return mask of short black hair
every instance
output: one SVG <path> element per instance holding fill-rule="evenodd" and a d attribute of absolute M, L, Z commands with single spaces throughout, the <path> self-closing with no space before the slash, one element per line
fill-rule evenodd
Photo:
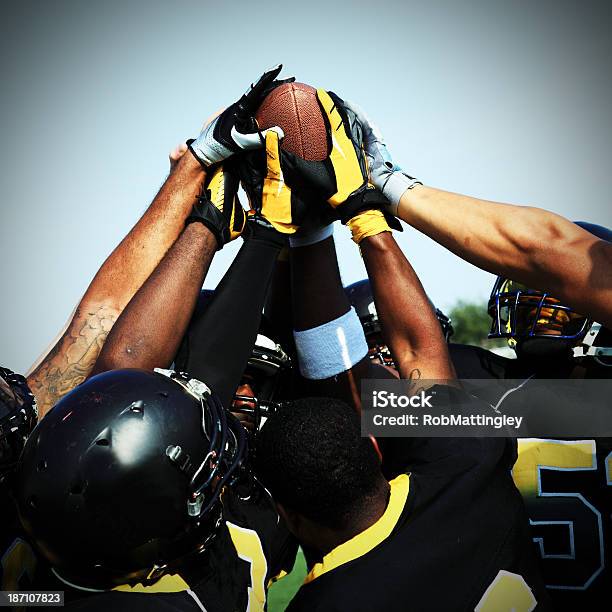
<path fill-rule="evenodd" d="M 258 437 L 255 463 L 257 476 L 270 491 L 275 500 L 286 507 L 322 525 L 335 529 L 343 529 L 366 511 L 370 500 L 384 483 L 378 456 L 371 441 L 361 436 L 360 420 L 354 409 L 340 400 L 327 398 L 303 398 L 283 404 L 280 410 L 267 420 Z"/>

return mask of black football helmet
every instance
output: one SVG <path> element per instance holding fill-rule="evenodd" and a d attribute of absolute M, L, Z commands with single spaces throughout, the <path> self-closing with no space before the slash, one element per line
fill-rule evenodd
<path fill-rule="evenodd" d="M 126 369 L 102 373 L 85 382 L 63 398 L 36 427 L 25 446 L 16 474 L 16 499 L 22 524 L 58 577 L 66 583 L 87 589 L 108 589 L 121 584 L 151 584 L 203 552 L 221 523 L 220 496 L 224 486 L 234 484 L 242 472 L 247 449 L 244 428 L 226 411 L 203 383 L 171 371 Z"/>
<path fill-rule="evenodd" d="M 494 284 L 488 305 L 488 312 L 493 320 L 488 338 L 506 338 L 509 344 L 520 355 L 535 357 L 592 357 L 601 365 L 612 365 L 612 332 L 590 318 L 577 312 L 548 293 L 533 289 L 499 275 Z M 576 224 L 602 240 L 612 242 L 612 231 L 602 226 L 584 222 L 576 222 Z"/>
<path fill-rule="evenodd" d="M 373 296 L 369 279 L 363 279 L 345 287 L 345 292 L 351 304 L 354 308 L 361 322 L 369 348 L 369 354 L 371 359 L 387 366 L 394 367 L 394 360 L 388 348 L 382 338 L 382 331 Z M 432 307 L 441 326 L 443 334 L 448 343 L 454 332 L 451 319 L 433 304 L 430 299 Z"/>
<path fill-rule="evenodd" d="M 35 398 L 30 389 L 24 377 L 0 366 L 0 482 L 10 472 L 17 462 L 18 458 L 29 435 L 36 425 L 38 414 Z"/>

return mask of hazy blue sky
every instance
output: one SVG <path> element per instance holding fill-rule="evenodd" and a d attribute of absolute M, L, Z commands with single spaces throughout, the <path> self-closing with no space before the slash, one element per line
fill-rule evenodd
<path fill-rule="evenodd" d="M 360 103 L 382 128 L 395 158 L 411 173 L 434 186 L 503 201 L 538 205 L 573 218 L 612 225 L 611 199 L 612 181 L 612 22 L 609 2 L 549 1 L 325 1 L 289 2 L 103 1 L 22 1 L 3 6 L 0 28 L 1 99 L 0 246 L 2 277 L 0 364 L 25 371 L 64 322 L 101 263 L 144 210 L 167 174 L 167 153 L 178 141 L 196 135 L 201 122 L 213 111 L 235 99 L 267 67 L 283 61 L 286 73 Z M 436 304 L 447 309 L 459 298 L 484 300 L 488 295 L 493 277 L 462 261 L 408 227 L 398 239 Z M 349 283 L 364 276 L 363 266 L 345 228 L 335 231 L 343 278 Z M 239 246 L 234 244 L 217 256 L 205 285 L 215 286 Z"/>

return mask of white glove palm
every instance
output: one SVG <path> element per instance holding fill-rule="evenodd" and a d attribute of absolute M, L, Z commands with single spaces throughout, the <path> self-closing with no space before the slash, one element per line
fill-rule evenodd
<path fill-rule="evenodd" d="M 281 80 L 276 79 L 283 66 L 279 65 L 267 71 L 253 84 L 249 88 L 239 100 L 227 108 L 204 127 L 198 138 L 189 142 L 189 148 L 196 158 L 206 167 L 220 162 L 236 153 L 265 147 L 265 136 L 268 131 L 275 131 L 281 139 L 284 135 L 282 129 L 276 126 L 263 131 L 259 130 L 254 114 L 261 103 L 272 90 L 280 85 L 295 81 L 293 77 Z"/>

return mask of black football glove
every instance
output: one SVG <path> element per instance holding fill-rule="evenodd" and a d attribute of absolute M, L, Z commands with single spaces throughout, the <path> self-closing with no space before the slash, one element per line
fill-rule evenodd
<path fill-rule="evenodd" d="M 239 179 L 236 167 L 231 160 L 215 166 L 207 176 L 202 191 L 185 223 L 200 222 L 207 226 L 217 239 L 218 249 L 222 248 L 226 243 L 239 237 L 245 227 L 246 217 L 237 195 Z"/>
<path fill-rule="evenodd" d="M 264 147 L 265 134 L 269 131 L 274 131 L 282 137 L 283 133 L 280 127 L 275 126 L 261 132 L 254 117 L 255 112 L 268 94 L 279 85 L 295 81 L 294 77 L 282 80 L 276 79 L 282 68 L 282 64 L 279 65 L 265 72 L 256 83 L 252 84 L 242 97 L 226 109 L 205 126 L 199 136 L 189 146 L 192 153 L 205 167 L 218 163 L 236 153 L 242 151 Z"/>

